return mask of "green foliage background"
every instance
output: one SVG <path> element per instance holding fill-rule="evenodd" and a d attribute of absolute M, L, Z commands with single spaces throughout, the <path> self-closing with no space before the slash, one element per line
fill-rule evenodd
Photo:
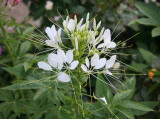
<path fill-rule="evenodd" d="M 96 16 L 97 21 L 102 21 L 102 25 L 115 31 L 113 34 L 112 39 L 118 35 L 122 31 L 123 31 L 115 40 L 114 42 L 123 41 L 133 36 L 137 33 L 141 33 L 139 35 L 131 39 L 123 45 L 129 46 L 134 45 L 131 47 L 118 49 L 118 52 L 132 55 L 119 55 L 118 58 L 122 61 L 136 68 L 138 70 L 134 70 L 128 67 L 126 73 L 129 74 L 133 74 L 130 76 L 121 76 L 117 75 L 128 88 L 129 90 L 122 92 L 116 92 L 110 87 L 92 77 L 92 92 L 98 97 L 105 96 L 109 105 L 104 105 L 101 101 L 94 99 L 94 95 L 90 97 L 86 95 L 83 96 L 84 106 L 83 115 L 77 115 L 75 109 L 76 105 L 72 97 L 72 90 L 69 84 L 58 83 L 59 88 L 53 78 L 50 80 L 45 78 L 54 75 L 51 73 L 47 73 L 37 68 L 37 62 L 48 56 L 45 53 L 37 55 L 35 54 L 44 50 L 46 48 L 41 45 L 24 39 L 28 39 L 32 38 L 25 33 L 29 33 L 33 36 L 44 38 L 32 25 L 27 24 L 27 19 L 21 24 L 15 23 L 15 19 L 7 16 L 4 12 L 4 9 L 1 5 L 0 12 L 0 45 L 2 48 L 2 53 L 0 57 L 0 87 L 1 85 L 0 94 L 0 119 L 79 119 L 83 118 L 88 119 L 107 119 L 112 118 L 127 119 L 160 119 L 159 105 L 160 97 L 160 46 L 159 48 L 160 40 L 160 8 L 154 3 L 145 4 L 143 0 L 124 0 L 123 2 L 119 0 L 52 0 L 54 4 L 53 10 L 49 11 L 44 8 L 46 1 L 42 1 L 32 0 L 30 7 L 30 17 L 37 19 L 42 18 L 42 24 L 39 29 L 43 32 L 46 26 L 50 26 L 53 24 L 47 19 L 49 18 L 56 23 L 61 25 L 62 19 L 54 21 L 54 16 L 59 16 L 57 9 L 64 18 L 68 15 L 66 9 L 71 17 L 76 14 L 79 19 L 83 17 L 85 18 L 87 13 L 90 12 L 92 18 Z M 14 25 L 15 33 L 6 33 L 5 29 Z M 124 87 L 112 79 L 110 79 L 116 87 L 123 91 Z M 83 94 L 89 94 L 89 88 L 88 86 L 83 89 Z M 153 80 L 150 79 L 148 72 L 153 72 L 154 74 Z M 105 81 L 107 80 L 101 75 L 97 76 Z M 27 4 L 31 0 L 24 0 L 23 2 Z M 145 75 L 134 75 L 135 74 L 147 74 Z M 123 30 L 125 26 L 126 30 L 124 32 Z M 70 45 L 67 41 L 66 45 Z M 91 98 L 93 98 L 92 104 L 91 102 Z"/>

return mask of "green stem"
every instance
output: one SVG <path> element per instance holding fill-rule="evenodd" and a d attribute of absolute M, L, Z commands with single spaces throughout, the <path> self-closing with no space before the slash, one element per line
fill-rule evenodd
<path fill-rule="evenodd" d="M 3 38 L 4 42 L 5 46 L 6 45 L 9 52 L 9 54 L 12 59 L 12 63 L 14 63 L 14 59 L 12 55 L 12 52 L 7 42 L 7 37 L 6 32 L 2 24 L 3 23 L 0 23 L 0 27 L 2 31 L 2 33 L 4 40 Z"/>

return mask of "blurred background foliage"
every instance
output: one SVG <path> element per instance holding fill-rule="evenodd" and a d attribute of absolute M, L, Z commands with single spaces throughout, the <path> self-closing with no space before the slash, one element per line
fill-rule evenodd
<path fill-rule="evenodd" d="M 15 82 L 34 80 L 51 75 L 52 74 L 39 73 L 43 72 L 36 69 L 37 65 L 37 61 L 42 60 L 46 56 L 43 54 L 36 55 L 47 48 L 37 43 L 24 40 L 34 38 L 25 34 L 29 33 L 40 38 L 44 37 L 32 25 L 27 22 L 31 16 L 34 20 L 41 19 L 41 24 L 39 28 L 43 33 L 47 26 L 51 27 L 53 21 L 61 26 L 63 20 L 60 15 L 64 18 L 68 15 L 72 18 L 77 14 L 78 19 L 85 18 L 88 11 L 91 15 L 91 18 L 96 17 L 96 21 L 102 21 L 102 25 L 101 25 L 114 31 L 112 35 L 113 40 L 116 36 L 115 42 L 129 40 L 121 45 L 117 51 L 126 55 L 118 55 L 119 59 L 127 64 L 136 68 L 136 70 L 128 67 L 127 66 L 124 74 L 143 74 L 134 76 L 136 82 L 134 90 L 134 94 L 131 99 L 138 102 L 146 101 L 144 105 L 154 109 L 155 111 L 147 113 L 139 113 L 135 111 L 134 113 L 137 119 L 160 119 L 159 105 L 160 99 L 160 46 L 160 2 L 153 0 L 114 0 L 49 0 L 53 2 L 53 6 L 51 10 L 47 10 L 45 6 L 47 1 L 43 0 L 23 0 L 24 3 L 29 6 L 30 12 L 29 16 L 21 23 L 16 23 L 15 18 L 7 16 L 0 8 L 1 15 L 0 18 L 1 27 L 0 38 L 0 47 L 2 48 L 2 52 L 0 56 L 0 86 L 3 87 L 7 86 Z M 56 106 L 51 112 L 51 108 L 49 104 L 57 105 L 61 105 L 63 101 L 59 103 L 52 99 L 46 99 L 43 94 L 52 95 L 51 89 L 40 89 L 38 88 L 47 85 L 47 84 L 38 84 L 39 86 L 33 84 L 32 86 L 26 88 L 25 86 L 18 90 L 15 90 L 16 86 L 7 88 L 12 91 L 4 90 L 0 89 L 0 113 L 1 111 L 0 118 L 2 119 L 31 118 L 35 119 L 44 118 L 48 119 L 52 118 L 55 112 L 58 116 L 53 118 L 63 119 L 67 119 L 67 116 L 61 116 L 64 110 L 67 110 L 68 106 L 57 112 Z M 6 33 L 2 31 L 8 29 L 13 26 L 13 32 Z M 127 76 L 117 76 L 123 81 L 127 81 Z M 93 80 L 92 90 L 95 91 L 97 86 Z M 96 113 L 97 118 L 106 118 L 97 115 L 103 115 L 103 113 Z M 92 106 L 86 102 L 89 110 L 93 110 Z M 119 115 L 120 118 L 125 119 L 125 116 Z M 118 86 L 117 82 L 113 82 L 115 86 Z M 89 89 L 86 86 L 86 93 Z M 67 86 L 63 88 L 69 90 Z M 64 94 L 60 93 L 63 98 Z M 134 37 L 133 36 L 138 33 L 140 33 Z M 64 112 L 68 114 L 72 112 Z M 24 90 L 26 89 L 33 89 L 31 90 Z M 40 95 L 37 93 L 41 91 Z"/>

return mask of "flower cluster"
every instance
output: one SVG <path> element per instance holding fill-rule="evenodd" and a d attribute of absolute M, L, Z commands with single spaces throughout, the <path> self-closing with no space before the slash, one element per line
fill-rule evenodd
<path fill-rule="evenodd" d="M 88 13 L 86 19 L 85 23 L 83 23 L 83 17 L 78 23 L 76 16 L 72 19 L 70 19 L 67 15 L 67 17 L 63 22 L 63 28 L 56 29 L 55 25 L 54 24 L 51 28 L 47 27 L 45 31 L 48 36 L 47 40 L 45 40 L 45 45 L 52 47 L 53 50 L 54 48 L 54 52 L 49 54 L 47 58 L 48 61 L 42 61 L 38 62 L 38 67 L 42 69 L 47 71 L 51 71 L 57 74 L 57 80 L 63 82 L 70 82 L 72 83 L 74 77 L 77 81 L 82 82 L 84 82 L 80 79 L 84 76 L 86 77 L 85 79 L 89 78 L 89 76 L 94 74 L 101 73 L 105 74 L 106 75 L 112 75 L 111 69 L 115 67 L 115 69 L 121 65 L 117 61 L 115 65 L 116 57 L 116 55 L 111 55 L 111 51 L 116 47 L 116 43 L 111 40 L 111 33 L 109 29 L 106 29 L 106 31 L 103 27 L 99 33 L 98 29 L 100 28 L 101 23 L 100 21 L 97 25 L 95 19 L 91 22 L 93 22 L 93 27 L 90 26 L 89 15 Z M 65 46 L 64 41 L 64 40 L 69 39 L 71 43 L 70 47 Z M 101 100 L 106 104 L 107 104 L 106 100 L 103 96 L 103 98 L 96 98 Z M 62 38 L 61 36 L 62 32 L 66 34 L 67 38 Z M 78 76 L 71 72 L 77 72 L 79 77 Z M 70 49 L 68 50 L 66 52 L 66 49 Z M 87 80 L 83 81 L 86 82 Z"/>
<path fill-rule="evenodd" d="M 99 33 L 98 30 L 100 28 L 101 22 L 99 22 L 96 26 L 96 21 L 94 18 L 93 23 L 93 27 L 92 29 L 90 28 L 89 13 L 86 18 L 86 21 L 83 25 L 83 17 L 78 23 L 75 15 L 75 18 L 70 20 L 68 16 L 63 22 L 63 27 L 65 28 L 59 28 L 57 31 L 55 26 L 54 24 L 51 28 L 47 27 L 45 31 L 47 34 L 49 38 L 45 41 L 46 45 L 47 45 L 57 50 L 57 54 L 51 52 L 48 56 L 48 63 L 44 62 L 45 61 L 38 62 L 38 67 L 45 70 L 49 71 L 53 71 L 53 68 L 58 70 L 58 74 L 57 79 L 60 81 L 65 82 L 69 82 L 71 79 L 69 75 L 66 73 L 72 70 L 76 70 L 79 64 L 79 68 L 86 73 L 91 74 L 89 73 L 95 72 L 99 70 L 101 71 L 101 73 L 112 75 L 111 71 L 109 70 L 114 66 L 116 59 L 116 55 L 110 56 L 109 53 L 112 49 L 116 47 L 116 43 L 112 41 L 111 40 L 111 33 L 109 29 L 104 30 L 104 27 Z M 61 38 L 61 31 L 63 30 L 71 41 L 72 47 L 69 48 L 72 50 L 69 50 L 65 53 L 63 41 L 63 38 Z M 100 58 L 101 55 L 107 55 L 110 57 L 108 60 L 105 58 Z M 75 59 L 75 61 L 72 60 Z"/>

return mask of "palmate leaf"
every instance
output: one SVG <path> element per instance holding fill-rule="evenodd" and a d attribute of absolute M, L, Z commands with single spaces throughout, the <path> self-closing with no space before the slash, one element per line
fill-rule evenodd
<path fill-rule="evenodd" d="M 117 105 L 123 106 L 124 107 L 138 110 L 150 112 L 148 111 L 154 111 L 152 109 L 143 105 L 139 103 L 128 100 L 122 100 L 124 101 L 120 101 Z"/>
<path fill-rule="evenodd" d="M 145 4 L 141 2 L 137 1 L 135 4 L 135 5 L 142 13 L 148 17 L 157 21 L 158 22 L 160 22 L 160 15 L 155 11 Z"/>

